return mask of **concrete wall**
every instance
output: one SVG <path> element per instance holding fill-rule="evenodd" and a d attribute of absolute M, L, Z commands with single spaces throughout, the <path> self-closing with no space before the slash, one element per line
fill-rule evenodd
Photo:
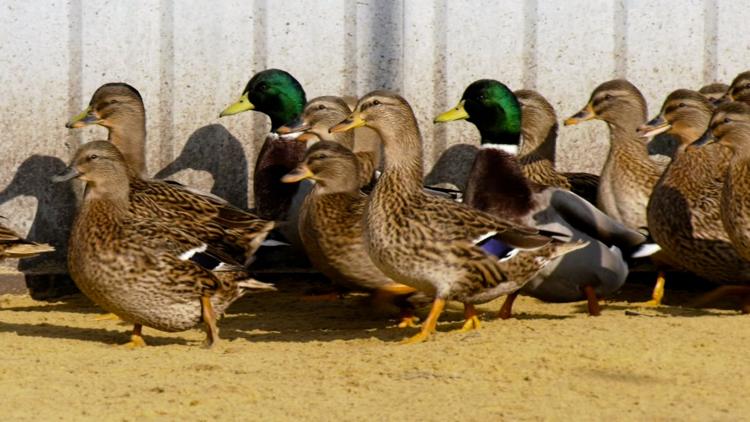
<path fill-rule="evenodd" d="M 36 240 L 63 242 L 74 201 L 69 187 L 49 185 L 47 178 L 62 168 L 77 144 L 106 136 L 103 127 L 69 132 L 63 126 L 68 118 L 82 109 L 97 86 L 110 81 L 126 81 L 141 90 L 147 108 L 149 141 L 148 164 L 151 173 L 169 174 L 181 181 L 230 197 L 233 202 L 244 205 L 250 196 L 248 179 L 262 136 L 270 126 L 265 118 L 248 113 L 219 120 L 218 112 L 237 97 L 252 73 L 271 66 L 287 69 L 301 81 L 310 97 L 327 94 L 363 94 L 375 88 L 396 89 L 410 100 L 422 124 L 428 166 L 449 146 L 463 142 L 476 142 L 476 133 L 467 122 L 433 127 L 432 116 L 455 104 L 467 83 L 484 76 L 499 79 L 515 89 L 523 87 L 538 89 L 554 104 L 561 119 L 582 107 L 596 84 L 615 77 L 627 77 L 643 90 L 653 112 L 667 93 L 679 87 L 695 88 L 716 80 L 728 82 L 737 73 L 750 67 L 750 32 L 743 30 L 750 19 L 750 3 L 746 0 L 452 0 L 351 0 L 254 0 L 201 1 L 193 0 L 88 1 L 84 0 L 5 0 L 0 8 L 0 126 L 4 158 L 0 174 L 0 214 L 8 217 L 7 224 Z M 562 169 L 599 171 L 607 148 L 603 123 L 561 129 L 557 152 Z"/>

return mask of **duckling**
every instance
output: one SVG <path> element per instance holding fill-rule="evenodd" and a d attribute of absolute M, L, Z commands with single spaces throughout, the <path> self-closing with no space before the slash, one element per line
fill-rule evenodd
<path fill-rule="evenodd" d="M 314 267 L 334 282 L 350 290 L 365 290 L 384 296 L 394 295 L 394 302 L 402 309 L 402 321 L 400 326 L 413 326 L 413 307 L 404 299 L 414 293 L 415 289 L 396 283 L 380 271 L 372 262 L 365 248 L 362 217 L 367 197 L 360 190 L 361 183 L 355 175 L 361 174 L 359 158 L 341 143 L 321 140 L 309 148 L 302 163 L 294 170 L 284 177 L 283 182 L 297 182 L 304 179 L 315 180 L 314 188 L 306 198 L 299 215 L 299 229 L 304 248 Z"/>
<path fill-rule="evenodd" d="M 294 169 L 304 156 L 305 145 L 292 139 L 281 137 L 276 134 L 277 129 L 283 125 L 292 122 L 300 116 L 306 103 L 306 94 L 300 83 L 288 72 L 278 69 L 267 69 L 255 74 L 246 85 L 239 100 L 226 108 L 220 113 L 220 117 L 231 116 L 245 111 L 254 110 L 265 114 L 271 118 L 271 132 L 265 139 L 256 159 L 253 181 L 255 212 L 262 218 L 272 220 L 285 220 L 290 217 L 288 212 L 299 189 L 299 184 L 285 184 L 280 181 L 283 176 Z M 293 229 L 291 233 L 283 232 L 288 236 L 293 236 Z"/>
<path fill-rule="evenodd" d="M 55 251 L 55 248 L 47 244 L 41 244 L 27 240 L 12 230 L 1 224 L 0 225 L 0 259 L 11 258 L 26 258 L 35 256 L 44 253 Z"/>
<path fill-rule="evenodd" d="M 739 74 L 734 78 L 722 101 L 724 102 L 739 101 L 747 103 L 750 102 L 750 71 L 746 71 Z"/>
<path fill-rule="evenodd" d="M 647 213 L 649 232 L 669 262 L 713 282 L 724 283 L 735 281 L 750 280 L 750 263 L 742 258 L 733 246 L 721 221 L 720 199 L 730 153 L 718 145 L 696 148 L 689 147 L 707 128 L 713 109 L 711 101 L 699 93 L 691 90 L 680 89 L 673 92 L 665 99 L 659 115 L 638 129 L 639 134 L 647 138 L 665 132 L 680 140 L 675 156 L 654 188 L 648 206 Z M 657 292 L 655 302 L 661 299 Z"/>
<path fill-rule="evenodd" d="M 716 106 L 722 102 L 724 97 L 729 89 L 729 86 L 723 83 L 715 82 L 704 86 L 700 88 L 698 92 L 709 100 L 710 103 L 714 106 Z"/>
<path fill-rule="evenodd" d="M 639 90 L 627 80 L 618 79 L 603 83 L 594 90 L 587 105 L 580 111 L 564 121 L 566 126 L 594 119 L 603 120 L 608 124 L 610 132 L 610 150 L 600 177 L 597 199 L 597 206 L 611 217 L 636 230 L 647 227 L 646 209 L 651 192 L 664 169 L 662 165 L 649 158 L 647 146 L 636 133 L 636 129 L 646 121 L 647 106 L 644 98 Z"/>
<path fill-rule="evenodd" d="M 436 117 L 434 122 L 439 123 L 464 119 L 474 124 L 480 132 L 482 147 L 475 159 L 475 165 L 482 160 L 482 155 L 489 154 L 504 144 L 518 145 L 521 140 L 521 133 L 525 134 L 519 152 L 519 161 L 527 178 L 534 182 L 569 189 L 581 195 L 591 195 L 595 189 L 591 189 L 590 183 L 596 181 L 596 176 L 580 177 L 580 173 L 572 174 L 557 173 L 552 160 L 554 153 L 555 116 L 550 104 L 538 94 L 528 91 L 520 91 L 524 99 L 520 101 L 508 87 L 498 81 L 486 79 L 476 81 L 467 87 L 458 105 L 454 108 Z M 528 117 L 522 117 L 522 106 L 525 102 Z M 481 183 L 492 183 L 492 179 L 486 178 Z"/>
<path fill-rule="evenodd" d="M 446 300 L 452 299 L 464 302 L 466 320 L 463 329 L 479 328 L 479 323 L 474 304 L 486 302 L 519 289 L 554 258 L 582 247 L 584 243 L 562 243 L 543 234 L 554 234 L 516 224 L 444 198 L 423 192 L 423 163 L 422 140 L 412 108 L 401 96 L 385 91 L 374 91 L 360 99 L 354 111 L 346 120 L 331 128 L 331 132 L 341 132 L 364 126 L 374 129 L 379 135 L 384 147 L 385 163 L 384 170 L 366 204 L 364 212 L 364 237 L 367 251 L 374 264 L 388 277 L 435 297 L 431 311 L 420 332 L 406 342 L 423 342 L 435 329 L 438 318 L 444 308 Z M 497 253 L 488 253 L 481 245 Z"/>
<path fill-rule="evenodd" d="M 300 118 L 277 129 L 277 133 L 284 134 L 302 133 L 295 139 L 307 143 L 308 147 L 319 141 L 329 141 L 339 143 L 351 151 L 355 151 L 355 133 L 365 128 L 359 128 L 354 131 L 349 131 L 342 133 L 329 133 L 328 129 L 344 119 L 351 113 L 350 107 L 342 98 L 333 96 L 322 96 L 309 101 L 306 105 Z M 373 178 L 374 172 L 379 163 L 379 157 L 376 150 L 356 151 L 355 155 L 359 162 L 359 168 L 361 172 L 358 176 L 360 183 L 360 187 L 370 184 Z"/>
<path fill-rule="evenodd" d="M 184 331 L 203 321 L 207 335 L 205 345 L 211 347 L 218 339 L 217 318 L 227 307 L 251 288 L 272 289 L 270 285 L 250 279 L 240 281 L 217 276 L 191 259 L 199 255 L 212 253 L 208 244 L 191 233 L 154 219 L 139 217 L 132 213 L 130 186 L 132 175 L 124 157 L 112 143 L 105 141 L 93 141 L 79 148 L 67 169 L 55 178 L 57 182 L 79 178 L 88 184 L 82 205 L 77 213 L 69 241 L 68 264 L 71 276 L 81 291 L 101 307 L 134 324 L 134 328 L 129 347 L 145 346 L 141 330 L 143 325 L 167 332 Z"/>
<path fill-rule="evenodd" d="M 91 99 L 87 108 L 66 123 L 66 128 L 80 128 L 94 124 L 102 126 L 108 129 L 108 139 L 121 151 L 130 167 L 142 178 L 147 177 L 146 156 L 146 121 L 144 104 L 140 93 L 130 85 L 118 82 L 104 84 L 96 90 Z"/>

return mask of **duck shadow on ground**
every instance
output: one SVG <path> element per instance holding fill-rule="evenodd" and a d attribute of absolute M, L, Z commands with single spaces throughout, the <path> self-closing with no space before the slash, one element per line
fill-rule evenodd
<path fill-rule="evenodd" d="M 14 333 L 21 336 L 41 337 L 55 339 L 65 339 L 85 341 L 115 345 L 119 345 L 126 342 L 130 332 L 126 330 L 115 330 L 100 328 L 88 328 L 74 327 L 44 323 L 36 324 L 24 324 L 0 322 L 0 332 Z M 193 342 L 183 338 L 175 337 L 148 336 L 146 340 L 149 345 L 157 346 L 172 345 L 186 345 Z"/>
<path fill-rule="evenodd" d="M 212 124 L 197 129 L 189 138 L 179 156 L 171 163 L 157 173 L 153 178 L 160 179 L 166 179 L 183 170 L 189 169 L 208 172 L 212 175 L 214 183 L 210 193 L 225 199 L 234 205 L 242 209 L 248 209 L 248 165 L 243 146 L 239 140 L 235 137 L 223 126 L 219 124 Z"/>
<path fill-rule="evenodd" d="M 26 283 L 33 299 L 42 300 L 72 293 L 77 291 L 73 281 L 63 274 L 66 268 L 67 244 L 75 210 L 76 199 L 71 183 L 51 183 L 50 178 L 64 169 L 67 165 L 59 158 L 42 155 L 32 155 L 19 166 L 12 180 L 0 194 L 0 205 L 20 196 L 31 196 L 37 200 L 36 212 L 27 239 L 37 242 L 49 244 L 55 247 L 56 251 L 19 261 L 18 269 L 26 275 Z"/>

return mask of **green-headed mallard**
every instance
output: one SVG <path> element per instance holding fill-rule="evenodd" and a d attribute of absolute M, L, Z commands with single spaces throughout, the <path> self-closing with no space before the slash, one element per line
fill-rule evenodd
<path fill-rule="evenodd" d="M 250 279 L 238 281 L 227 277 L 218 277 L 191 259 L 199 255 L 209 258 L 212 252 L 207 242 L 195 236 L 195 232 L 182 230 L 158 220 L 136 216 L 132 212 L 130 186 L 132 173 L 119 150 L 107 141 L 93 141 L 81 147 L 66 170 L 55 178 L 57 182 L 77 178 L 88 183 L 83 203 L 77 214 L 69 242 L 68 264 L 71 276 L 82 291 L 101 307 L 134 324 L 130 347 L 146 345 L 140 333 L 143 325 L 165 331 L 184 331 L 203 321 L 207 332 L 206 344 L 210 346 L 219 338 L 215 319 L 234 301 L 251 288 L 269 289 L 273 286 Z"/>
<path fill-rule="evenodd" d="M 549 136 L 556 124 L 553 109 L 551 123 L 549 112 L 545 107 L 549 103 L 539 101 L 540 95 L 535 95 L 530 91 L 523 91 L 524 100 L 520 102 L 516 95 L 505 85 L 495 80 L 484 79 L 473 82 L 466 88 L 457 106 L 435 118 L 436 123 L 464 119 L 474 124 L 480 132 L 481 140 L 481 148 L 474 163 L 481 162 L 483 154 L 491 154 L 490 150 L 497 150 L 502 145 L 520 145 L 518 157 L 525 175 L 532 182 L 569 189 L 591 200 L 595 200 L 597 176 L 581 177 L 579 173 L 566 174 L 555 171 L 553 159 L 554 138 L 550 146 Z M 522 103 L 527 104 L 528 118 L 522 116 Z M 483 182 L 490 183 L 495 181 L 488 176 Z M 528 133 L 530 138 L 526 139 Z"/>
<path fill-rule="evenodd" d="M 79 128 L 94 124 L 102 126 L 108 129 L 108 138 L 122 153 L 129 166 L 141 177 L 147 177 L 146 158 L 146 120 L 144 104 L 140 93 L 133 87 L 125 83 L 107 83 L 97 89 L 90 100 L 89 106 L 66 123 L 67 128 Z"/>
<path fill-rule="evenodd" d="M 477 328 L 479 323 L 473 304 L 485 302 L 518 289 L 554 258 L 583 246 L 578 243 L 561 243 L 542 234 L 537 230 L 506 221 L 450 200 L 425 193 L 422 187 L 423 172 L 422 140 L 412 109 L 402 97 L 386 91 L 374 91 L 360 99 L 354 111 L 348 119 L 330 129 L 333 133 L 367 125 L 378 133 L 384 145 L 385 163 L 384 170 L 367 202 L 364 215 L 366 248 L 375 265 L 389 277 L 435 297 L 431 311 L 419 334 L 411 338 L 410 342 L 424 341 L 433 331 L 447 299 L 454 299 L 465 303 L 465 329 Z M 500 259 L 481 247 L 492 243 L 501 257 L 510 252 L 510 259 Z"/>
<path fill-rule="evenodd" d="M 54 251 L 54 247 L 47 244 L 41 244 L 27 240 L 12 230 L 0 224 L 0 259 L 9 258 L 25 258 L 35 256 L 39 254 Z"/>
<path fill-rule="evenodd" d="M 715 106 L 722 102 L 729 88 L 728 84 L 717 82 L 715 83 L 707 84 L 700 88 L 698 92 L 699 93 L 708 99 L 711 104 Z"/>
<path fill-rule="evenodd" d="M 635 86 L 626 80 L 611 80 L 600 85 L 593 91 L 587 104 L 583 109 L 565 121 L 565 125 L 572 125 L 588 120 L 597 119 L 606 122 L 610 131 L 610 150 L 601 174 L 598 190 L 597 204 L 605 213 L 633 229 L 641 229 L 647 227 L 646 208 L 652 190 L 664 168 L 649 157 L 646 142 L 636 134 L 636 129 L 646 121 L 647 106 L 643 96 Z"/>
<path fill-rule="evenodd" d="M 218 197 L 171 182 L 143 178 L 145 167 L 145 111 L 141 97 L 137 90 L 129 85 L 121 83 L 109 83 L 98 88 L 92 97 L 89 107 L 68 122 L 67 128 L 79 128 L 93 123 L 106 127 L 109 132 L 109 139 L 122 153 L 128 167 L 130 176 L 130 203 L 134 214 L 144 218 L 156 218 L 167 224 L 185 230 L 195 229 L 199 236 L 214 246 L 222 249 L 239 260 L 248 262 L 273 227 L 273 223 L 264 220 L 251 213 L 240 210 Z"/>
<path fill-rule="evenodd" d="M 659 245 L 668 262 L 712 281 L 724 283 L 732 281 L 750 280 L 750 263 L 741 258 L 731 243 L 721 221 L 720 198 L 730 153 L 718 145 L 696 148 L 688 147 L 692 142 L 699 138 L 707 127 L 714 107 L 707 98 L 695 91 L 681 89 L 673 92 L 666 98 L 658 115 L 638 130 L 642 136 L 651 137 L 663 132 L 668 133 L 680 141 L 675 156 L 654 188 L 648 206 L 648 225 L 650 234 Z"/>
<path fill-rule="evenodd" d="M 339 143 L 354 152 L 359 162 L 359 168 L 361 172 L 358 176 L 362 187 L 372 182 L 375 169 L 379 164 L 379 155 L 377 150 L 355 151 L 355 133 L 362 135 L 362 128 L 341 133 L 330 133 L 328 129 L 344 119 L 351 113 L 350 107 L 342 98 L 334 96 L 322 96 L 310 100 L 306 105 L 300 118 L 278 129 L 279 134 L 301 133 L 296 139 L 303 142 L 308 142 L 308 147 L 318 141 L 329 141 Z"/>
<path fill-rule="evenodd" d="M 254 200 L 255 209 L 260 217 L 271 220 L 282 220 L 287 219 L 293 200 L 299 189 L 299 184 L 283 184 L 281 178 L 296 167 L 304 155 L 305 144 L 277 135 L 276 130 L 283 125 L 292 122 L 300 116 L 306 103 L 306 96 L 301 84 L 290 73 L 277 69 L 268 69 L 256 73 L 247 84 L 238 101 L 230 105 L 220 113 L 221 117 L 234 115 L 241 112 L 253 110 L 266 114 L 271 120 L 271 132 L 265 139 L 256 159 L 253 178 Z"/>
<path fill-rule="evenodd" d="M 366 251 L 363 235 L 363 214 L 367 198 L 360 190 L 361 184 L 357 176 L 360 172 L 360 162 L 353 152 L 340 143 L 328 141 L 319 141 L 309 148 L 302 163 L 292 172 L 284 177 L 285 182 L 295 182 L 305 179 L 314 180 L 315 186 L 306 198 L 299 215 L 299 230 L 305 251 L 314 267 L 334 282 L 351 290 L 363 290 L 386 296 L 391 294 L 402 310 L 402 326 L 410 325 L 412 320 L 412 307 L 405 299 L 416 290 L 397 283 L 388 277 L 373 264 Z"/>

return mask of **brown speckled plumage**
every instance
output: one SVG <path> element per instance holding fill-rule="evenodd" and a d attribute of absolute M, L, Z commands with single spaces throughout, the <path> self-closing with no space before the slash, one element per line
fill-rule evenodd
<path fill-rule="evenodd" d="M 0 225 L 0 259 L 9 258 L 20 258 L 31 257 L 42 253 L 55 251 L 54 247 L 46 244 L 41 244 L 29 241 L 24 238 L 12 230 L 1 224 Z"/>
<path fill-rule="evenodd" d="M 724 149 L 731 157 L 726 168 L 726 177 L 721 196 L 721 219 L 730 239 L 738 254 L 746 260 L 750 260 L 750 106 L 744 103 L 734 102 L 720 106 L 711 119 L 711 133 L 718 143 L 705 146 L 698 149 L 717 147 Z M 750 284 L 750 273 L 747 278 L 731 280 L 737 283 Z M 750 269 L 750 261 L 745 261 Z"/>
<path fill-rule="evenodd" d="M 660 114 L 649 123 L 654 126 L 668 124 L 670 133 L 680 141 L 675 157 L 655 186 L 648 207 L 648 225 L 651 236 L 661 247 L 669 262 L 709 280 L 723 282 L 750 280 L 750 263 L 741 258 L 732 245 L 721 221 L 720 200 L 730 153 L 719 145 L 710 145 L 700 148 L 687 147 L 699 137 L 708 126 L 713 108 L 709 100 L 697 92 L 683 89 L 671 93 L 664 102 Z"/>
<path fill-rule="evenodd" d="M 556 254 L 561 253 L 563 247 L 533 229 L 504 221 L 482 212 L 444 198 L 429 195 L 422 190 L 422 141 L 411 107 L 400 96 L 384 91 L 376 91 L 361 98 L 353 115 L 363 120 L 380 135 L 385 150 L 385 169 L 367 203 L 365 214 L 365 238 L 368 251 L 374 263 L 389 277 L 442 299 L 454 299 L 467 303 L 482 302 L 518 289 Z M 523 251 L 503 265 L 474 244 L 480 237 L 492 233 L 511 246 L 524 248 L 546 246 L 532 251 Z M 509 279 L 509 265 L 518 266 L 512 270 L 513 280 Z"/>
<path fill-rule="evenodd" d="M 649 157 L 646 142 L 637 135 L 636 129 L 646 121 L 646 102 L 639 90 L 627 80 L 612 80 L 599 85 L 593 92 L 586 107 L 572 117 L 566 120 L 566 124 L 574 124 L 584 120 L 597 119 L 605 121 L 608 125 L 610 132 L 610 150 L 600 177 L 597 201 L 598 207 L 612 217 L 632 228 L 638 229 L 647 227 L 646 207 L 652 190 L 663 171 L 663 167 Z"/>
<path fill-rule="evenodd" d="M 725 101 L 731 101 L 750 102 L 750 71 L 744 71 L 746 72 L 739 73 L 733 80 L 726 94 Z"/>
<path fill-rule="evenodd" d="M 718 105 L 723 99 L 729 89 L 728 85 L 724 83 L 717 82 L 715 83 L 707 84 L 700 88 L 698 92 L 706 98 L 707 98 L 712 105 Z"/>
<path fill-rule="evenodd" d="M 557 117 L 554 108 L 542 95 L 535 91 L 525 89 L 514 92 L 522 108 L 522 129 L 523 139 L 518 152 L 518 159 L 521 164 L 525 176 L 532 182 L 547 186 L 557 187 L 572 191 L 590 202 L 595 203 L 598 188 L 599 176 L 587 173 L 569 172 L 558 172 L 555 168 L 555 151 L 558 128 Z"/>
<path fill-rule="evenodd" d="M 126 321 L 166 331 L 179 331 L 191 328 L 202 320 L 202 313 L 207 310 L 202 306 L 201 298 L 208 298 L 213 309 L 209 312 L 214 317 L 220 314 L 235 300 L 243 294 L 250 280 L 237 282 L 228 277 L 219 277 L 182 255 L 191 250 L 206 248 L 205 242 L 188 231 L 183 231 L 154 219 L 141 217 L 131 212 L 129 197 L 130 175 L 122 156 L 109 142 L 95 141 L 80 147 L 62 179 L 77 177 L 87 182 L 87 191 L 76 217 L 69 242 L 68 264 L 71 276 L 82 291 L 96 303 Z"/>

